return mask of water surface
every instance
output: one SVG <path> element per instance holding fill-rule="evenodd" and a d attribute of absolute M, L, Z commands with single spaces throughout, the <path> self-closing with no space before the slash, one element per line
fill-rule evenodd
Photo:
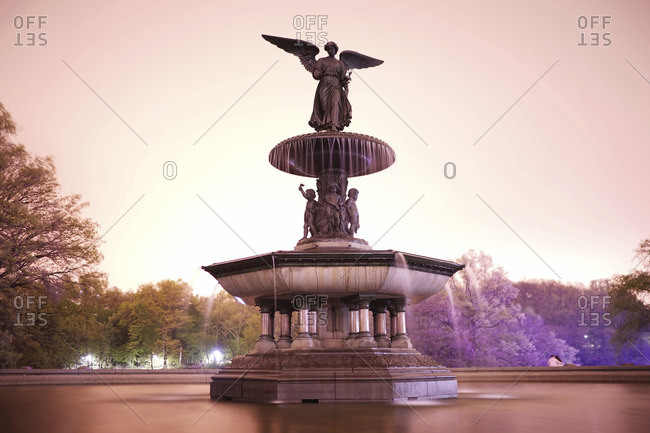
<path fill-rule="evenodd" d="M 650 384 L 517 383 L 508 391 L 512 383 L 459 383 L 459 398 L 455 399 L 422 402 L 416 401 L 388 404 L 258 404 L 210 401 L 208 385 L 114 385 L 52 386 L 0 386 L 0 432 L 105 432 L 116 433 L 155 432 L 248 432 L 252 433 L 329 432 L 381 433 L 386 432 L 565 432 L 647 432 L 650 425 Z"/>

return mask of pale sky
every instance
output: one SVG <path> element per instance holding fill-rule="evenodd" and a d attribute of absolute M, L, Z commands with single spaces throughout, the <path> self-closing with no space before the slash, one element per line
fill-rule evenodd
<path fill-rule="evenodd" d="M 349 186 L 359 189 L 360 233 L 376 249 L 393 249 L 452 261 L 470 249 L 486 251 L 514 280 L 539 278 L 586 283 L 634 268 L 633 249 L 650 234 L 649 157 L 650 4 L 646 1 L 341 1 L 315 2 L 127 0 L 105 1 L 4 1 L 0 6 L 0 99 L 19 126 L 18 140 L 32 153 L 53 156 L 64 194 L 80 193 L 90 204 L 84 213 L 99 223 L 104 259 L 99 269 L 109 274 L 110 284 L 125 290 L 166 278 L 183 278 L 204 294 L 212 292 L 214 281 L 199 266 L 293 247 L 302 235 L 304 200 L 297 189 L 300 182 L 313 189 L 316 181 L 276 171 L 267 161 L 270 149 L 285 138 L 313 131 L 308 125 L 316 83 L 295 58 L 264 41 L 260 34 L 336 41 L 341 50 L 350 49 L 385 60 L 383 65 L 354 74 L 349 88 L 354 120 L 346 131 L 368 134 L 388 142 L 397 154 L 396 164 L 379 174 L 350 179 Z M 171 181 L 162 176 L 165 161 L 174 161 L 178 175 Z M 35 46 L 27 46 L 33 32 Z"/>

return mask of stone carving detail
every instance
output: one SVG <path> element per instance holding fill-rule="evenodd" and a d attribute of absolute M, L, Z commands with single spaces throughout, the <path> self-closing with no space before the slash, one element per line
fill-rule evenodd
<path fill-rule="evenodd" d="M 354 187 L 349 190 L 346 197 L 347 177 L 341 173 L 328 173 L 317 180 L 318 199 L 316 201 L 316 192 L 312 189 L 303 190 L 304 184 L 300 184 L 299 190 L 307 201 L 304 215 L 303 236 L 302 240 L 307 239 L 310 233 L 312 238 L 347 238 L 354 237 L 359 228 L 359 215 L 356 203 L 360 192 Z"/>

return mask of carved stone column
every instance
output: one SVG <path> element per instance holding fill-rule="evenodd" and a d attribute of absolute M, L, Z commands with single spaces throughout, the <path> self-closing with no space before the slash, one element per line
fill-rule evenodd
<path fill-rule="evenodd" d="M 348 336 L 345 340 L 346 344 L 343 346 L 344 348 L 348 345 L 355 347 L 355 343 L 359 330 L 359 308 L 356 300 L 347 298 L 344 301 L 348 307 L 349 329 Z"/>
<path fill-rule="evenodd" d="M 396 348 L 412 348 L 412 344 L 406 332 L 406 307 L 408 303 L 407 299 L 403 298 L 397 298 L 395 299 L 391 299 L 391 303 L 395 306 L 396 316 L 396 327 L 395 336 L 392 340 L 391 347 Z"/>
<path fill-rule="evenodd" d="M 318 335 L 318 311 L 315 306 L 311 306 L 309 310 L 308 317 L 309 321 L 308 326 L 309 333 L 314 343 L 314 347 L 318 348 L 322 346 L 322 343 Z"/>
<path fill-rule="evenodd" d="M 300 305 L 296 305 L 299 313 L 298 318 L 298 332 L 291 344 L 291 349 L 311 349 L 315 347 L 314 341 L 310 335 L 309 328 L 309 305 L 305 302 L 301 302 Z"/>
<path fill-rule="evenodd" d="M 390 319 L 390 334 L 389 332 L 391 342 L 395 337 L 396 330 L 397 316 L 394 305 L 390 304 L 386 306 L 388 311 L 389 311 Z"/>
<path fill-rule="evenodd" d="M 359 330 L 355 342 L 357 347 L 377 347 L 377 343 L 371 335 L 370 332 L 370 313 L 369 309 L 370 303 L 374 300 L 374 296 L 364 295 L 359 295 L 357 302 L 359 318 Z"/>
<path fill-rule="evenodd" d="M 376 300 L 371 303 L 371 311 L 373 312 L 374 326 L 374 339 L 377 343 L 377 347 L 384 348 L 390 347 L 390 340 L 387 335 L 386 318 L 386 300 Z"/>
<path fill-rule="evenodd" d="M 288 301 L 278 301 L 278 308 L 280 315 L 280 324 L 281 326 L 280 335 L 276 343 L 277 349 L 287 349 L 291 348 L 292 341 L 291 332 L 291 316 L 294 310 L 293 305 Z"/>
<path fill-rule="evenodd" d="M 255 354 L 260 353 L 265 353 L 276 348 L 275 342 L 273 336 L 273 317 L 275 312 L 273 300 L 259 298 L 255 300 L 256 306 L 260 309 L 261 321 L 261 330 L 260 335 L 255 344 L 251 352 Z"/>

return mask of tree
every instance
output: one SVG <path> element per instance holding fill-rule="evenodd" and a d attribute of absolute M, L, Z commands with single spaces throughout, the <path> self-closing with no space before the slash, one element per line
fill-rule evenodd
<path fill-rule="evenodd" d="M 609 297 L 608 293 L 610 285 L 608 280 L 597 280 L 591 281 L 589 287 L 579 284 L 569 283 L 553 280 L 527 280 L 515 283 L 519 290 L 518 301 L 524 310 L 540 317 L 551 332 L 566 342 L 569 346 L 578 350 L 573 362 L 582 365 L 614 365 L 616 361 L 616 356 L 609 342 L 613 329 L 611 315 L 607 310 L 609 303 Z M 557 352 L 564 360 L 568 359 L 556 345 L 551 350 L 551 354 Z"/>
<path fill-rule="evenodd" d="M 191 298 L 189 307 L 187 311 L 187 319 L 179 334 L 180 339 L 183 343 L 182 350 L 182 361 L 184 365 L 195 366 L 203 365 L 217 345 L 217 335 L 207 333 L 208 324 L 207 321 L 207 306 L 210 298 L 194 295 Z"/>
<path fill-rule="evenodd" d="M 635 259 L 640 260 L 639 265 L 642 269 L 636 270 L 626 275 L 618 275 L 614 277 L 610 293 L 612 297 L 611 309 L 614 317 L 615 331 L 612 341 L 620 355 L 626 351 L 627 362 L 643 363 L 647 364 L 648 354 L 650 346 L 650 238 L 642 241 L 637 249 Z"/>
<path fill-rule="evenodd" d="M 97 224 L 80 214 L 87 203 L 82 203 L 80 195 L 62 196 L 56 179 L 54 163 L 51 157 L 44 158 L 30 155 L 23 146 L 11 143 L 8 139 L 10 134 L 15 134 L 15 124 L 8 113 L 0 103 L 0 286 L 5 293 L 9 290 L 58 287 L 65 277 L 79 276 L 102 259 L 97 244 Z"/>
<path fill-rule="evenodd" d="M 530 311 L 523 311 L 517 299 L 519 290 L 507 277 L 503 268 L 494 266 L 490 255 L 470 251 L 458 260 L 465 265 L 465 269 L 457 273 L 449 281 L 444 294 L 439 294 L 411 308 L 409 330 L 415 346 L 445 365 L 452 366 L 525 366 L 546 364 L 547 349 L 559 353 L 568 363 L 573 361 L 576 351 L 549 329 L 541 318 Z"/>
<path fill-rule="evenodd" d="M 58 326 L 65 339 L 65 348 L 77 355 L 73 363 L 77 364 L 81 356 L 92 355 L 92 365 L 98 367 L 111 366 L 115 364 L 111 355 L 112 349 L 112 339 L 115 333 L 110 320 L 112 314 L 116 313 L 120 303 L 124 298 L 124 294 L 116 289 L 108 290 L 108 282 L 105 274 L 96 272 L 82 275 L 77 282 L 67 282 L 63 288 L 64 292 L 62 300 L 57 304 L 54 313 L 50 319 L 53 326 Z"/>
<path fill-rule="evenodd" d="M 189 285 L 181 281 L 163 280 L 157 284 L 156 313 L 160 315 L 160 338 L 155 342 L 155 346 L 163 355 L 163 367 L 167 369 L 168 358 L 171 353 L 178 353 L 182 346 L 181 340 L 179 338 L 180 332 L 188 318 L 187 311 L 190 304 L 191 293 L 192 291 Z"/>
<path fill-rule="evenodd" d="M 65 281 L 75 281 L 79 276 L 89 272 L 102 259 L 97 244 L 97 224 L 80 214 L 87 204 L 82 202 L 79 195 L 63 196 L 56 178 L 53 158 L 30 155 L 22 145 L 12 143 L 9 138 L 16 133 L 16 126 L 7 110 L 0 102 L 0 334 L 0 367 L 15 366 L 16 357 L 5 352 L 15 350 L 14 344 L 20 332 L 20 338 L 29 338 L 29 335 L 44 334 L 46 330 L 18 330 L 15 325 L 17 314 L 29 314 L 16 306 L 16 300 L 23 304 L 26 296 L 46 296 L 51 305 L 56 298 L 57 292 Z M 39 346 L 36 341 L 23 340 L 24 345 L 34 347 Z"/>
<path fill-rule="evenodd" d="M 245 354 L 253 347 L 255 341 L 259 335 L 259 316 L 256 311 L 255 307 L 244 305 L 240 303 L 233 297 L 224 291 L 219 291 L 208 303 L 206 318 L 208 324 L 207 329 L 208 334 L 215 335 L 216 333 L 218 344 L 228 351 L 227 356 L 232 357 Z"/>
<path fill-rule="evenodd" d="M 183 345 L 180 336 L 189 317 L 187 313 L 190 306 L 191 296 L 191 287 L 182 281 L 164 280 L 154 284 L 150 283 L 141 285 L 136 292 L 132 301 L 123 304 L 113 319 L 119 326 L 128 329 L 128 342 L 126 346 L 127 350 L 136 361 L 135 365 L 141 365 L 146 358 L 153 369 L 153 359 L 155 355 L 161 354 L 163 359 L 163 368 L 167 368 L 170 359 L 174 354 L 174 361 L 170 363 L 176 365 L 180 364 L 180 352 Z"/>

